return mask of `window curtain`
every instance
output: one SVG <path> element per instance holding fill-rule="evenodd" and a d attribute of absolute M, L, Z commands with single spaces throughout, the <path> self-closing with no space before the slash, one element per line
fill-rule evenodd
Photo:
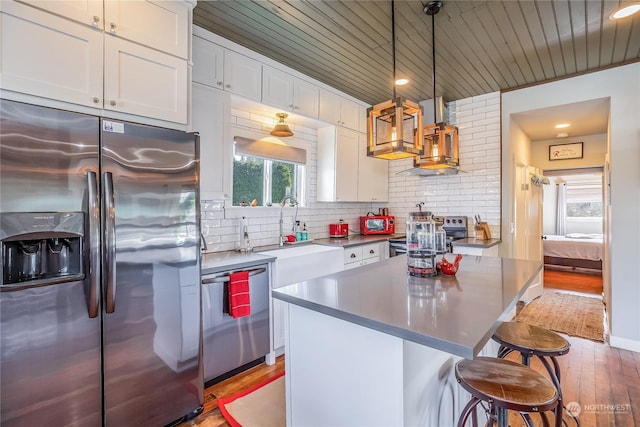
<path fill-rule="evenodd" d="M 566 192 L 566 183 L 557 184 L 557 203 L 556 226 L 556 235 L 563 236 L 566 234 L 566 205 L 567 201 Z"/>

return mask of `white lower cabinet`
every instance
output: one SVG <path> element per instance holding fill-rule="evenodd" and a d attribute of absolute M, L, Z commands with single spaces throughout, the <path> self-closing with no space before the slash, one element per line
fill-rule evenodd
<path fill-rule="evenodd" d="M 376 262 L 382 259 L 386 258 L 383 248 L 383 244 L 385 247 L 389 244 L 385 241 L 383 242 L 366 244 L 345 248 L 344 253 L 344 268 L 345 270 L 362 266 Z"/>

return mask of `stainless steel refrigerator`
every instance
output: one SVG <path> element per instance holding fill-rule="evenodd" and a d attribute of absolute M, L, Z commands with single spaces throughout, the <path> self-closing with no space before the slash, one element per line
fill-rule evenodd
<path fill-rule="evenodd" d="M 194 134 L 0 100 L 0 242 L 2 253 L 0 296 L 0 426 L 163 426 L 200 413 L 203 402 L 201 350 L 199 194 L 198 189 L 198 137 Z"/>

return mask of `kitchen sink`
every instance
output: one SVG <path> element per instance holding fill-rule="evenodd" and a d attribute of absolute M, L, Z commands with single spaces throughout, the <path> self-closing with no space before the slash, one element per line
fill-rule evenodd
<path fill-rule="evenodd" d="M 343 250 L 341 247 L 335 247 L 313 244 L 308 244 L 301 246 L 293 246 L 260 252 L 262 254 L 276 257 L 274 281 L 271 288 L 276 288 L 340 271 L 344 269 Z"/>
<path fill-rule="evenodd" d="M 260 252 L 262 254 L 276 257 L 272 271 L 273 271 L 272 289 L 278 288 L 344 270 L 344 248 L 312 244 L 302 246 L 291 246 Z M 285 303 L 272 298 L 272 352 L 268 355 L 267 364 L 275 363 L 275 356 L 284 353 L 284 321 Z"/>

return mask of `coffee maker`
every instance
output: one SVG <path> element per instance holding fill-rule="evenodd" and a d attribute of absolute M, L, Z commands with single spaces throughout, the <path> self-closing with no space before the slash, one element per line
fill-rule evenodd
<path fill-rule="evenodd" d="M 82 212 L 22 212 L 18 213 L 3 213 L 0 217 L 0 246 L 2 259 L 1 286 L 35 286 L 59 283 L 83 279 L 83 250 L 84 220 Z"/>

